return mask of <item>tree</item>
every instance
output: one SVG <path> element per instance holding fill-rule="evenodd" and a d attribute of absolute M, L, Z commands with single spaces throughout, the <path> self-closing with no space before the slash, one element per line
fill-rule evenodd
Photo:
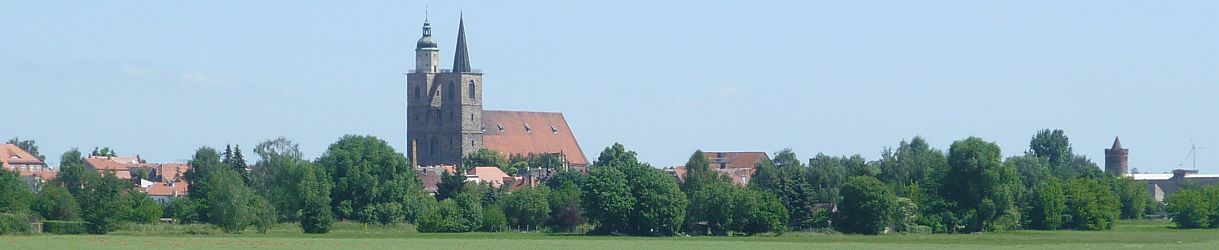
<path fill-rule="evenodd" d="M 735 206 L 737 205 L 738 196 L 745 195 L 744 190 L 727 180 L 708 183 L 703 187 L 694 190 L 689 197 L 690 204 L 687 213 L 688 232 L 692 234 L 707 234 L 726 235 L 734 221 Z M 703 229 L 701 225 L 706 225 Z"/>
<path fill-rule="evenodd" d="M 644 165 L 628 171 L 628 180 L 633 183 L 632 190 L 636 201 L 631 218 L 634 233 L 639 235 L 648 234 L 671 235 L 679 233 L 685 218 L 688 201 L 672 177 L 656 168 Z"/>
<path fill-rule="evenodd" d="M 1121 211 L 1120 215 L 1122 219 L 1138 219 L 1142 217 L 1146 208 L 1150 202 L 1149 195 L 1146 182 L 1141 181 L 1137 181 L 1129 177 L 1109 177 L 1112 190 L 1117 196 L 1121 205 Z"/>
<path fill-rule="evenodd" d="M 906 186 L 914 186 L 916 192 L 918 183 L 925 182 L 932 171 L 937 168 L 946 168 L 947 163 L 943 152 L 933 148 L 922 138 L 916 136 L 910 142 L 902 141 L 895 151 L 886 149 L 882 154 L 882 158 L 877 162 L 880 172 L 877 176 L 881 181 L 890 185 L 897 191 L 897 195 L 904 197 L 910 197 L 914 195 L 908 192 Z"/>
<path fill-rule="evenodd" d="M 846 171 L 838 165 L 818 165 L 805 168 L 794 152 L 790 149 L 785 149 L 775 154 L 774 160 L 763 160 L 756 164 L 756 173 L 749 186 L 775 194 L 784 205 L 789 214 L 789 225 L 797 230 L 802 228 L 811 227 L 813 223 L 810 217 L 815 200 L 821 197 L 823 202 L 837 202 L 837 190 Z M 819 163 L 815 158 L 809 163 Z"/>
<path fill-rule="evenodd" d="M 213 149 L 206 146 L 198 148 L 189 163 L 191 167 L 184 176 L 190 188 L 187 196 L 195 202 L 200 222 L 212 222 L 210 208 L 213 204 L 208 201 L 208 195 L 214 191 L 225 187 L 216 185 L 228 185 L 232 183 L 217 183 L 212 181 L 212 176 L 224 170 L 231 170 L 222 163 L 220 155 Z"/>
<path fill-rule="evenodd" d="M 113 150 L 108 147 L 104 147 L 99 150 L 96 146 L 95 148 L 90 154 L 90 156 L 107 157 L 113 157 L 117 156 L 117 152 Z"/>
<path fill-rule="evenodd" d="M 865 234 L 880 234 L 891 224 L 895 208 L 896 200 L 883 183 L 876 179 L 868 176 L 856 176 L 848 179 L 842 190 L 843 199 L 836 215 L 835 226 L 840 232 Z"/>
<path fill-rule="evenodd" d="M 517 190 L 503 198 L 500 202 L 502 205 L 502 213 L 506 216 L 507 224 L 512 227 L 519 228 L 530 228 L 537 229 L 543 226 L 549 218 L 550 214 L 550 208 L 547 199 L 549 195 L 549 188 L 542 186 L 530 188 L 522 188 Z"/>
<path fill-rule="evenodd" d="M 441 173 L 441 180 L 437 185 L 436 200 L 443 200 L 454 197 L 458 194 L 465 192 L 467 177 L 464 175 L 456 174 L 445 171 Z"/>
<path fill-rule="evenodd" d="M 502 232 L 508 230 L 508 219 L 503 209 L 498 205 L 491 205 L 489 206 L 484 206 L 482 213 L 482 221 L 480 231 L 487 232 Z"/>
<path fill-rule="evenodd" d="M 583 209 L 588 219 L 596 225 L 600 233 L 622 232 L 629 224 L 628 217 L 631 213 L 636 202 L 624 174 L 616 168 L 600 167 L 590 168 L 589 175 L 582 186 L 582 195 Z"/>
<path fill-rule="evenodd" d="M 322 167 L 301 158 L 298 145 L 285 138 L 282 137 L 260 143 L 254 151 L 260 158 L 253 167 L 249 176 L 251 185 L 257 194 L 265 198 L 276 210 L 280 221 L 298 221 L 304 215 L 301 211 L 305 203 L 311 201 L 303 196 L 313 193 L 324 194 L 327 208 L 329 207 L 329 195 L 330 191 L 329 176 Z M 316 212 L 314 216 L 328 216 Z M 237 158 L 242 158 L 239 154 L 235 154 Z M 322 199 L 313 196 L 314 200 Z"/>
<path fill-rule="evenodd" d="M 1029 221 L 1029 227 L 1033 229 L 1050 230 L 1055 230 L 1060 228 L 1063 223 L 1063 218 L 1066 213 L 1066 198 L 1063 192 L 1064 188 L 1060 180 L 1051 177 L 1050 179 L 1034 188 L 1030 196 L 1029 209 L 1026 210 L 1026 216 Z"/>
<path fill-rule="evenodd" d="M 319 168 L 314 168 L 314 171 L 303 174 L 297 190 L 302 193 L 296 196 L 300 199 L 299 219 L 301 227 L 306 234 L 323 234 L 328 232 L 333 220 L 333 216 L 330 205 L 330 188 L 325 173 Z"/>
<path fill-rule="evenodd" d="M 464 173 L 475 167 L 490 166 L 498 167 L 506 173 L 515 175 L 517 172 L 513 169 L 509 169 L 510 165 L 507 158 L 500 153 L 494 150 L 485 148 L 482 148 L 477 151 L 469 153 L 465 158 L 463 166 L 460 167 L 460 172 Z"/>
<path fill-rule="evenodd" d="M 1004 165 L 1016 169 L 1019 176 L 1026 189 L 1030 191 L 1054 176 L 1051 171 L 1051 165 L 1047 158 L 1029 154 L 1024 154 L 1026 155 L 1009 157 L 1004 161 Z"/>
<path fill-rule="evenodd" d="M 127 222 L 142 223 L 156 223 L 164 212 L 164 208 L 146 194 L 130 190 L 121 194 L 120 199 L 124 204 L 122 220 Z"/>
<path fill-rule="evenodd" d="M 1052 130 L 1048 129 L 1038 130 L 1036 135 L 1030 140 L 1030 152 L 1035 156 L 1047 158 L 1050 163 L 1056 166 L 1067 166 L 1074 156 L 1070 142 L 1064 131 L 1060 129 Z"/>
<path fill-rule="evenodd" d="M 0 169 L 0 213 L 23 213 L 29 210 L 31 201 L 34 197 L 29 188 L 18 174 L 17 172 Z"/>
<path fill-rule="evenodd" d="M 13 144 L 24 151 L 36 157 L 41 161 L 45 161 L 47 156 L 40 154 L 39 149 L 34 140 L 22 140 L 16 137 L 14 137 L 7 142 L 7 144 Z"/>
<path fill-rule="evenodd" d="M 31 207 L 34 211 L 38 212 L 43 218 L 50 220 L 65 220 L 67 221 L 79 219 L 80 209 L 79 205 L 76 200 L 66 188 L 60 185 L 51 185 L 43 188 L 37 195 Z"/>
<path fill-rule="evenodd" d="M 730 229 L 750 235 L 769 232 L 779 236 L 788 230 L 789 213 L 779 197 L 773 194 L 763 190 L 755 188 L 748 188 L 742 192 L 734 196 L 735 200 L 732 204 L 733 211 Z"/>
<path fill-rule="evenodd" d="M 198 203 L 188 197 L 177 197 L 179 198 L 172 199 L 167 206 L 166 213 L 169 217 L 174 219 L 177 223 L 182 224 L 196 223 L 200 222 L 199 217 Z"/>
<path fill-rule="evenodd" d="M 587 218 L 585 218 L 580 206 L 581 203 L 580 190 L 572 179 L 563 182 L 556 188 L 551 191 L 548 198 L 551 218 L 549 223 L 552 229 L 557 231 L 570 232 L 574 231 L 578 226 L 587 222 Z"/>
<path fill-rule="evenodd" d="M 333 187 L 331 194 L 331 205 L 334 209 L 337 219 L 372 222 L 377 218 L 373 208 L 378 207 L 386 208 L 392 205 L 377 205 L 385 203 L 402 203 L 407 196 L 415 194 L 415 190 L 421 190 L 421 185 L 415 177 L 415 173 L 405 157 L 382 140 L 372 136 L 346 135 L 330 146 L 326 152 L 317 161 L 330 176 Z"/>
<path fill-rule="evenodd" d="M 74 148 L 64 153 L 61 157 L 60 164 L 61 164 L 59 174 L 56 181 L 66 188 L 77 200 L 82 199 L 80 195 L 85 181 L 83 179 L 86 172 L 84 165 L 84 159 L 78 149 Z"/>
<path fill-rule="evenodd" d="M 531 153 L 527 158 L 528 160 L 528 165 L 535 168 L 550 169 L 560 169 L 564 164 L 561 158 L 561 154 L 554 153 L 550 153 L 536 154 Z"/>
<path fill-rule="evenodd" d="M 207 179 L 200 181 L 211 187 L 203 197 L 202 203 L 207 205 L 202 214 L 206 214 L 206 222 L 217 226 L 227 233 L 239 233 L 251 225 L 258 225 L 260 216 L 274 216 L 274 214 L 259 210 L 273 209 L 254 193 L 250 188 L 246 187 L 237 172 L 228 168 L 221 168 L 210 174 Z"/>
<path fill-rule="evenodd" d="M 1203 190 L 1196 188 L 1185 188 L 1169 196 L 1165 201 L 1167 205 L 1166 210 L 1171 216 L 1173 222 L 1181 229 L 1204 228 L 1210 226 L 1210 216 L 1212 208 L 1207 200 Z"/>
<path fill-rule="evenodd" d="M 243 183 L 247 183 L 245 184 L 248 185 L 252 182 L 249 171 L 248 172 L 249 167 L 246 162 L 239 144 L 234 147 L 232 158 L 228 164 L 242 177 Z"/>
<path fill-rule="evenodd" d="M 702 150 L 696 150 L 690 157 L 685 166 L 686 170 L 681 187 L 682 191 L 692 196 L 694 192 L 714 182 L 721 181 L 730 181 L 728 177 L 714 171 L 710 167 L 710 162 Z"/>
<path fill-rule="evenodd" d="M 972 232 L 1013 228 L 1020 223 L 1015 201 L 1019 198 L 1023 188 L 1014 169 L 1001 163 L 1001 153 L 998 145 L 975 137 L 970 137 L 966 139 L 955 141 L 951 146 L 947 157 L 949 170 L 941 181 L 941 197 L 955 205 L 955 216 L 961 218 L 966 232 Z"/>
<path fill-rule="evenodd" d="M 1111 228 L 1120 215 L 1120 204 L 1117 195 L 1113 193 L 1107 184 L 1099 180 L 1077 178 L 1067 182 L 1065 193 L 1067 211 L 1071 216 L 1071 220 L 1064 222 L 1064 227 L 1080 230 L 1106 230 Z"/>
<path fill-rule="evenodd" d="M 92 234 L 105 234 L 117 229 L 121 214 L 116 212 L 123 211 L 124 207 L 122 196 L 131 186 L 128 182 L 117 178 L 110 172 L 100 176 L 97 172 L 87 172 L 82 177 L 83 187 L 81 191 L 79 202 L 81 207 L 81 216 L 85 223 L 85 230 Z"/>

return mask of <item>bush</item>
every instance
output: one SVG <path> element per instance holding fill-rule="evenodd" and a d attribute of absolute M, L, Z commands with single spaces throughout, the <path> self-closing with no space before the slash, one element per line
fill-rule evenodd
<path fill-rule="evenodd" d="M 1068 182 L 1065 193 L 1067 210 L 1071 216 L 1071 220 L 1065 221 L 1066 227 L 1081 230 L 1105 230 L 1110 229 L 1120 216 L 1121 206 L 1119 199 L 1107 184 L 1099 180 L 1083 179 L 1074 179 Z"/>
<path fill-rule="evenodd" d="M 180 197 L 171 200 L 166 208 L 166 216 L 175 219 L 180 224 L 187 224 L 199 222 L 199 215 L 198 206 L 195 201 L 194 201 L 188 197 Z"/>
<path fill-rule="evenodd" d="M 1212 209 L 1202 190 L 1192 188 L 1188 188 L 1179 191 L 1173 194 L 1166 199 L 1167 206 L 1166 211 L 1171 214 L 1172 221 L 1181 229 L 1204 228 L 1209 226 L 1210 221 L 1209 217 Z"/>
<path fill-rule="evenodd" d="M 25 234 L 30 232 L 31 230 L 27 215 L 20 213 L 2 213 L 0 216 L 0 235 L 13 234 Z"/>
<path fill-rule="evenodd" d="M 498 232 L 507 231 L 508 227 L 507 218 L 503 210 L 497 205 L 492 205 L 483 208 L 482 227 L 479 231 L 488 232 Z"/>
<path fill-rule="evenodd" d="M 42 217 L 52 220 L 75 220 L 79 219 L 79 212 L 80 208 L 76 200 L 65 187 L 57 185 L 52 185 L 44 188 L 35 198 L 31 206 L 33 210 L 39 213 Z"/>
<path fill-rule="evenodd" d="M 844 233 L 875 234 L 881 234 L 892 220 L 892 213 L 895 207 L 895 198 L 889 191 L 884 184 L 874 178 L 866 176 L 850 177 L 842 190 L 843 199 L 835 220 L 835 228 Z"/>
<path fill-rule="evenodd" d="M 85 233 L 85 223 L 82 221 L 63 221 L 52 220 L 48 221 L 43 221 L 43 229 L 45 233 L 56 234 L 80 234 Z"/>

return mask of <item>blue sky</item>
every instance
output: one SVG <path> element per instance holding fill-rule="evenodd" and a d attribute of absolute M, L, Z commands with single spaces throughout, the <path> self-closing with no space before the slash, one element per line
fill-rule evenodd
<path fill-rule="evenodd" d="M 405 72 L 413 68 L 413 51 L 427 7 L 446 69 L 451 63 L 459 13 L 464 12 L 473 67 L 484 71 L 486 109 L 563 111 L 589 158 L 616 141 L 640 153 L 640 158 L 659 166 L 680 165 L 693 150 L 744 150 L 774 152 L 789 146 L 806 159 L 820 152 L 833 155 L 860 153 L 871 160 L 900 141 L 919 134 L 943 150 L 953 141 L 974 135 L 999 144 L 1006 156 L 1021 154 L 1037 129 L 1062 128 L 1071 136 L 1075 151 L 1103 164 L 1103 151 L 1117 135 L 1131 151 L 1131 167 L 1148 172 L 1167 171 L 1187 162 L 1190 137 L 1208 149 L 1199 150 L 1199 170 L 1219 173 L 1219 5 L 1211 1 L 775 1 L 680 1 L 543 2 L 539 1 L 374 1 L 340 2 L 284 1 L 211 1 L 204 3 L 152 1 L 91 2 L 25 1 L 0 4 L 0 87 L 6 115 L 0 118 L 0 137 L 35 138 L 54 164 L 69 147 L 110 146 L 122 154 L 139 154 L 152 161 L 184 161 L 201 145 L 242 144 L 247 150 L 260 141 L 282 135 L 297 141 L 309 158 L 318 156 L 342 134 L 369 134 L 383 138 L 401 150 L 405 144 Z"/>

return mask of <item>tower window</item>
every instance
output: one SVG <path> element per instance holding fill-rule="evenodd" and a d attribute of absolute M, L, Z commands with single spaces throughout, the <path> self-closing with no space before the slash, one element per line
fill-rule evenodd
<path fill-rule="evenodd" d="M 476 92 L 475 88 L 475 84 L 473 80 L 471 80 L 468 85 L 469 98 L 471 99 L 475 99 Z"/>
<path fill-rule="evenodd" d="M 415 86 L 414 91 L 414 96 L 416 99 L 420 98 L 421 93 L 420 90 L 419 86 Z"/>

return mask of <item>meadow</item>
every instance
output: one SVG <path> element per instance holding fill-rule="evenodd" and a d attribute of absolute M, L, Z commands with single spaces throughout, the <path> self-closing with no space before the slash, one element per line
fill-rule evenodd
<path fill-rule="evenodd" d="M 0 236 L 0 248 L 7 249 L 581 249 L 891 249 L 1132 249 L 1219 249 L 1219 230 L 1181 230 L 1172 228 L 1172 223 L 1163 220 L 1121 221 L 1113 231 L 1040 231 L 1022 230 L 1002 232 L 952 235 L 944 234 L 894 234 L 877 236 L 845 235 L 833 233 L 790 233 L 776 237 L 632 237 L 565 235 L 520 232 L 433 234 L 418 233 L 409 225 L 385 226 L 367 226 L 351 223 L 338 223 L 332 233 L 321 235 L 306 235 L 293 225 L 287 224 L 279 225 L 265 235 L 250 231 L 240 234 L 224 234 L 206 225 L 135 225 L 107 235 L 20 235 Z"/>

